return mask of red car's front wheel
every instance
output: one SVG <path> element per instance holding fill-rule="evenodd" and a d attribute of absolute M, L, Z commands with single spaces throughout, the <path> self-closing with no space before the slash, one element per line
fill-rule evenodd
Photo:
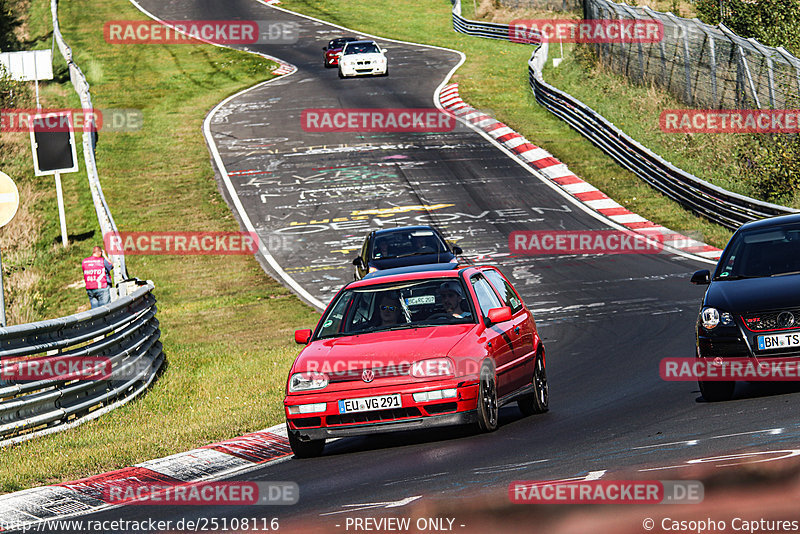
<path fill-rule="evenodd" d="M 310 458 L 319 456 L 322 454 L 325 444 L 325 439 L 303 441 L 296 437 L 293 432 L 289 429 L 287 424 L 287 430 L 290 446 L 296 458 Z"/>

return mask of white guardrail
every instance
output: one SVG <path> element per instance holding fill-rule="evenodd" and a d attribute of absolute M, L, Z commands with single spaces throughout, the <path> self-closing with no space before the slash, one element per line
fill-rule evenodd
<path fill-rule="evenodd" d="M 84 156 L 88 180 L 99 224 L 103 235 L 118 231 L 110 210 L 106 202 L 99 179 L 95 158 L 95 136 L 88 132 L 86 127 L 82 136 L 83 140 Z M 72 50 L 66 43 L 60 31 L 58 16 L 58 0 L 51 0 L 51 9 L 54 39 L 68 67 L 71 81 L 80 99 L 82 108 L 88 111 L 93 109 L 88 83 L 84 75 L 72 58 Z M 114 278 L 115 283 L 121 295 L 125 294 L 127 285 L 120 283 L 128 278 L 124 255 L 112 255 Z M 87 114 L 87 123 L 90 119 L 94 125 L 94 114 Z"/>

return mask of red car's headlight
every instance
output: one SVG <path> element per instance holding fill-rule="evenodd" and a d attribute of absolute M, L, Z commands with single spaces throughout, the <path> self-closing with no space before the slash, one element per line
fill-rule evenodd
<path fill-rule="evenodd" d="M 417 378 L 422 378 L 436 376 L 454 376 L 454 369 L 452 361 L 448 358 L 433 358 L 414 362 L 411 367 L 410 374 Z"/>
<path fill-rule="evenodd" d="M 289 380 L 289 392 L 296 392 L 323 389 L 328 385 L 328 378 L 324 373 L 308 372 L 301 372 L 292 375 Z"/>

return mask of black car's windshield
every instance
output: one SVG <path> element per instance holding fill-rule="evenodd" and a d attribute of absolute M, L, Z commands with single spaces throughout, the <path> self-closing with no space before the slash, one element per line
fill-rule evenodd
<path fill-rule="evenodd" d="M 322 318 L 321 327 L 316 338 L 321 338 L 354 335 L 372 332 L 442 325 L 474 323 L 475 317 L 471 302 L 460 279 L 450 278 L 437 278 L 371 286 L 344 290 Z"/>
<path fill-rule="evenodd" d="M 330 49 L 337 49 L 341 48 L 348 42 L 354 41 L 354 38 L 338 38 L 330 41 L 327 48 Z"/>
<path fill-rule="evenodd" d="M 448 252 L 447 247 L 438 234 L 431 230 L 418 229 L 416 230 L 400 230 L 376 234 L 372 248 L 371 255 L 372 260 L 380 260 L 426 254 L 440 254 Z"/>
<path fill-rule="evenodd" d="M 715 280 L 729 280 L 787 275 L 800 272 L 800 224 L 795 223 L 767 228 L 755 228 L 749 231 L 741 232 L 727 248 L 717 267 L 715 274 Z"/>
<path fill-rule="evenodd" d="M 348 44 L 344 50 L 345 55 L 355 54 L 372 53 L 379 53 L 380 51 L 378 47 L 375 43 L 359 43 L 355 44 Z"/>

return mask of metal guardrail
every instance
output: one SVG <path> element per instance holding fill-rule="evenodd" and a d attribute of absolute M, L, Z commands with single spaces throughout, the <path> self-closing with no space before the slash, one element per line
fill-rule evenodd
<path fill-rule="evenodd" d="M 84 130 L 83 138 L 84 158 L 86 166 L 88 179 L 99 224 L 104 235 L 117 232 L 117 227 L 103 193 L 98 174 L 95 158 L 95 135 Z M 57 11 L 58 7 L 58 0 L 51 0 L 51 10 L 54 39 L 69 69 L 71 81 L 80 99 L 82 108 L 86 110 L 93 110 L 88 83 L 84 75 L 72 58 L 72 50 L 66 43 L 60 31 Z M 112 255 L 114 282 L 122 296 L 128 287 L 120 282 L 129 278 L 126 267 L 124 255 Z"/>
<path fill-rule="evenodd" d="M 509 25 L 503 24 L 475 21 L 464 19 L 461 15 L 461 7 L 460 0 L 457 0 L 454 5 L 453 14 L 453 25 L 456 32 L 463 33 L 469 35 L 502 40 L 508 40 L 509 36 Z"/>
<path fill-rule="evenodd" d="M 537 46 L 528 64 L 530 85 L 537 102 L 567 123 L 625 168 L 634 173 L 653 187 L 690 210 L 728 228 L 734 229 L 746 222 L 763 218 L 800 212 L 794 209 L 750 198 L 718 187 L 676 167 L 631 138 L 596 112 L 578 100 L 544 82 L 541 70 L 547 60 L 548 46 L 544 43 Z M 504 34 L 507 41 L 509 34 L 508 26 L 467 20 L 461 17 L 460 0 L 456 0 L 453 7 L 454 31 L 484 37 L 488 32 L 501 37 L 497 26 L 505 26 Z"/>
<path fill-rule="evenodd" d="M 92 415 L 100 408 L 119 400 L 133 398 L 151 383 L 164 362 L 152 282 L 148 281 L 131 294 L 121 297 L 107 305 L 66 317 L 33 323 L 0 328 L 0 441 L 0 446 L 15 441 L 15 437 L 25 439 Z M 104 373 L 82 378 L 61 372 L 47 376 L 42 369 L 80 369 L 88 361 L 102 362 Z M 31 376 L 30 369 L 40 370 L 39 376 Z"/>

